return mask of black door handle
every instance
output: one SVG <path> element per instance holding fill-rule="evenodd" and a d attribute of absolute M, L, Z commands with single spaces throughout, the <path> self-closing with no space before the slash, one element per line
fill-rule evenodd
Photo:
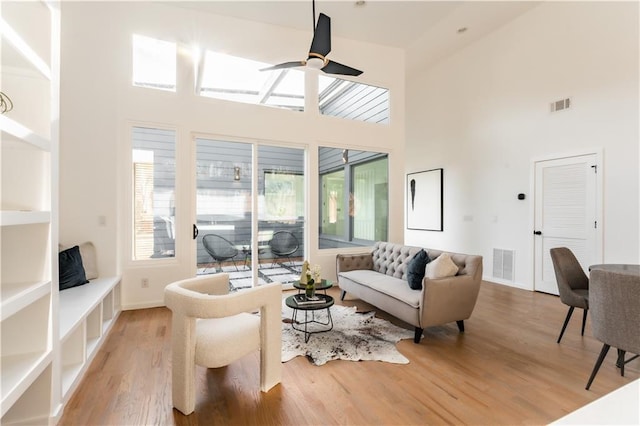
<path fill-rule="evenodd" d="M 199 233 L 199 231 L 196 225 L 194 223 L 193 226 L 193 239 L 196 239 Z"/>
<path fill-rule="evenodd" d="M 533 231 L 534 235 L 542 235 L 542 232 L 540 231 L 534 231 L 534 233 Z"/>

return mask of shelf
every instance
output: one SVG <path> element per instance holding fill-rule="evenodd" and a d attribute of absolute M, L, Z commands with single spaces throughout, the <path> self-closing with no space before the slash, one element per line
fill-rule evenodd
<path fill-rule="evenodd" d="M 51 149 L 51 141 L 39 135 L 27 127 L 12 119 L 4 115 L 0 115 L 0 130 L 25 142 L 41 150 L 49 152 Z"/>
<path fill-rule="evenodd" d="M 51 401 L 52 369 L 52 362 L 49 361 L 44 364 L 42 371 L 38 373 L 33 381 L 15 401 L 11 405 L 7 410 L 9 404 L 5 405 L 3 400 L 2 418 L 0 420 L 0 424 L 8 426 L 11 425 L 43 425 L 52 424 L 49 420 Z"/>
<path fill-rule="evenodd" d="M 0 211 L 0 226 L 10 226 L 23 225 L 36 224 L 49 223 L 51 218 L 51 213 L 48 211 L 26 211 L 8 210 Z"/>
<path fill-rule="evenodd" d="M 2 91 L 11 97 L 14 108 L 0 116 L 0 254 L 0 350 L 1 384 L 0 388 L 1 410 L 0 425 L 52 424 L 52 406 L 59 410 L 61 392 L 52 390 L 61 386 L 61 369 L 75 363 L 83 365 L 84 334 L 76 337 L 76 345 L 80 343 L 80 352 L 59 363 L 60 343 L 54 330 L 58 318 L 57 261 L 58 229 L 58 180 L 60 25 L 60 7 L 58 3 L 45 0 L 29 2 L 3 2 L 0 20 L 0 48 L 1 52 L 0 75 Z"/>
<path fill-rule="evenodd" d="M 85 364 L 85 331 L 84 327 L 78 327 L 62 342 L 61 353 L 62 381 L 62 394 L 65 395 L 73 385 L 80 374 Z"/>
<path fill-rule="evenodd" d="M 16 53 L 20 55 L 32 67 L 43 75 L 46 79 L 51 80 L 52 73 L 49 64 L 41 58 L 51 55 L 47 48 L 47 43 L 37 38 L 25 39 L 22 34 L 28 34 L 28 24 L 24 19 L 20 19 L 26 14 L 32 14 L 34 20 L 32 24 L 48 25 L 50 20 L 46 7 L 42 7 L 37 3 L 29 8 L 21 7 L 14 11 L 11 7 L 3 11 L 3 17 L 0 21 L 3 39 L 8 44 L 5 46 L 12 46 Z M 6 60 L 11 64 L 15 61 L 14 54 Z M 50 26 L 44 31 L 51 32 L 52 28 Z M 4 16 L 9 17 L 9 22 L 5 21 Z"/>
<path fill-rule="evenodd" d="M 62 394 L 66 395 L 80 374 L 83 368 L 84 364 L 83 362 L 79 362 L 71 365 L 67 365 L 62 367 Z"/>
<path fill-rule="evenodd" d="M 42 297 L 51 292 L 51 281 L 42 281 L 40 282 L 14 283 L 3 283 L 1 295 L 2 299 L 1 306 L 2 307 L 0 320 L 4 321 L 12 315 L 28 306 Z"/>
<path fill-rule="evenodd" d="M 1 383 L 2 392 L 1 415 L 4 416 L 8 410 L 15 402 L 29 387 L 51 362 L 51 351 L 41 351 L 1 357 L 2 370 Z"/>
<path fill-rule="evenodd" d="M 103 321 L 103 333 L 105 333 L 106 334 L 113 322 L 113 320 L 109 319 Z"/>
<path fill-rule="evenodd" d="M 82 323 L 94 308 L 98 306 L 107 295 L 120 281 L 120 277 L 112 277 L 108 278 L 98 278 L 84 285 L 64 290 L 59 293 L 60 335 L 60 339 L 64 340 L 67 335 L 81 323 Z"/>
<path fill-rule="evenodd" d="M 0 274 L 0 287 L 4 292 L 5 286 L 14 283 L 22 283 L 52 281 L 51 272 L 51 236 L 49 223 L 37 223 L 26 225 L 5 226 L 1 228 L 2 236 L 0 243 L 0 255 L 2 266 Z"/>
<path fill-rule="evenodd" d="M 102 302 L 102 317 L 103 325 L 102 327 L 103 333 L 106 333 L 110 327 L 112 323 L 114 315 L 113 303 L 114 291 L 110 291 L 105 297 Z"/>
<path fill-rule="evenodd" d="M 0 331 L 1 341 L 0 346 L 2 374 L 1 373 L 2 414 L 20 397 L 51 360 L 51 345 L 49 341 L 50 329 L 49 319 L 50 315 L 51 294 L 45 292 L 45 295 L 32 302 L 12 315 L 4 319 L 0 324 Z"/>
<path fill-rule="evenodd" d="M 59 311 L 60 339 L 62 343 L 61 353 L 63 373 L 62 382 L 62 400 L 65 404 L 96 354 L 117 314 L 113 309 L 113 297 L 116 290 L 119 296 L 120 277 L 97 278 L 84 285 L 64 290 L 59 293 Z"/>
<path fill-rule="evenodd" d="M 101 327 L 101 314 L 102 312 L 100 304 L 94 308 L 94 309 L 88 316 L 86 320 L 86 358 L 88 359 L 92 356 L 95 349 L 97 349 L 101 336 L 103 335 Z"/>
<path fill-rule="evenodd" d="M 51 196 L 50 187 L 52 183 L 51 176 L 51 153 L 40 150 L 24 143 L 8 142 L 3 139 L 0 161 L 1 191 L 0 211 L 10 213 L 6 220 L 23 220 L 18 213 L 47 212 L 51 210 Z"/>
<path fill-rule="evenodd" d="M 94 337 L 96 338 L 92 338 L 88 339 L 86 344 L 87 356 L 88 358 L 92 356 L 97 348 L 100 341 L 100 337 Z"/>

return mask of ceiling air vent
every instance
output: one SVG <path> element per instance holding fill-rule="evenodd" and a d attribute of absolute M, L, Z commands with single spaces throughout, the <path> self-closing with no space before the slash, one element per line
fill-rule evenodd
<path fill-rule="evenodd" d="M 571 104 L 571 100 L 570 98 L 566 98 L 566 99 L 559 100 L 551 103 L 550 106 L 550 110 L 551 112 L 555 112 L 563 110 L 570 108 Z"/>

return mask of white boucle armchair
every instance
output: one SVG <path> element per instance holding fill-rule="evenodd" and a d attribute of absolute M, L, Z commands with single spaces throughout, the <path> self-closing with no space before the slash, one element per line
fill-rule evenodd
<path fill-rule="evenodd" d="M 216 274 L 174 282 L 165 288 L 165 303 L 172 312 L 172 405 L 187 416 L 195 410 L 195 364 L 214 369 L 222 367 L 260 348 L 260 390 L 266 392 L 281 381 L 281 348 L 282 342 L 281 317 L 282 287 L 280 283 L 273 283 L 229 294 L 229 274 Z M 249 313 L 260 310 L 260 316 Z"/>

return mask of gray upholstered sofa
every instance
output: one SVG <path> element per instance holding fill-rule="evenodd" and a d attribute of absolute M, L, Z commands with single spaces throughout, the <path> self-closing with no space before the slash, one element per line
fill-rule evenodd
<path fill-rule="evenodd" d="M 414 342 L 419 343 L 425 327 L 440 325 L 455 321 L 460 331 L 464 331 L 464 321 L 470 317 L 475 305 L 479 291 L 483 268 L 481 256 L 451 253 L 451 258 L 458 268 L 457 274 L 451 277 L 434 279 L 423 278 L 421 290 L 411 289 L 407 281 L 407 265 L 422 248 L 383 242 L 377 242 L 371 251 L 358 254 L 339 254 L 336 259 L 338 283 L 341 290 L 341 300 L 348 293 L 381 309 L 414 326 L 415 330 Z M 425 248 L 430 259 L 434 260 L 444 252 Z"/>

